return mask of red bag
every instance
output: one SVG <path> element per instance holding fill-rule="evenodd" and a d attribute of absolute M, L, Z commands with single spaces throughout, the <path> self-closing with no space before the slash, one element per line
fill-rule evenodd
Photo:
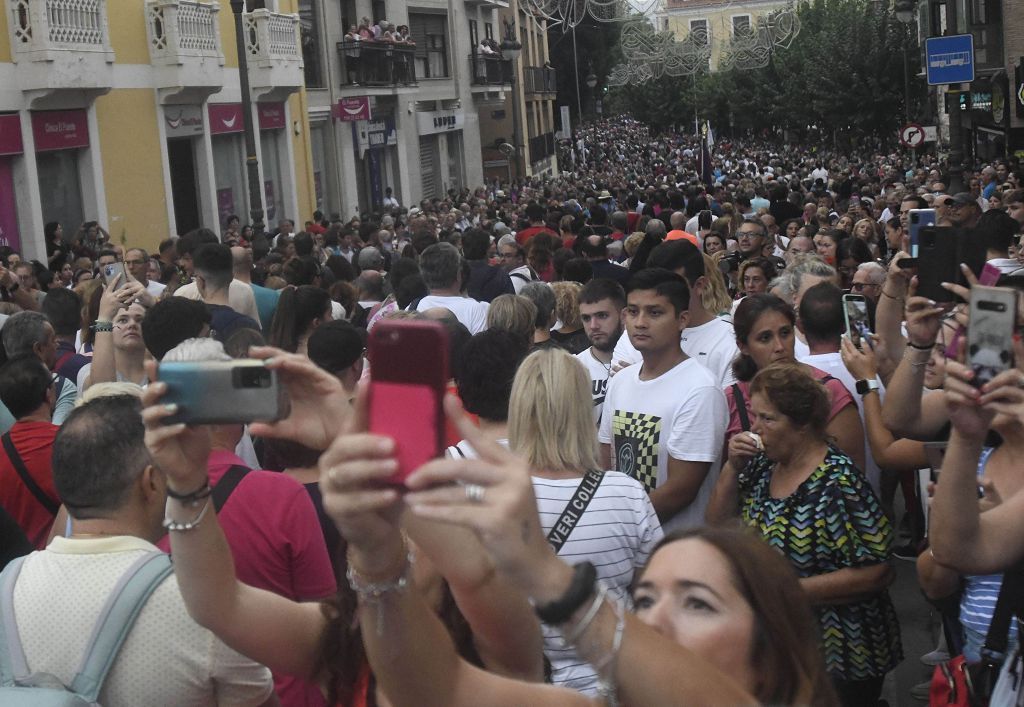
<path fill-rule="evenodd" d="M 936 666 L 932 679 L 929 694 L 929 707 L 988 707 L 993 688 L 999 673 L 999 666 L 984 661 L 980 664 L 969 665 L 962 654 Z"/>

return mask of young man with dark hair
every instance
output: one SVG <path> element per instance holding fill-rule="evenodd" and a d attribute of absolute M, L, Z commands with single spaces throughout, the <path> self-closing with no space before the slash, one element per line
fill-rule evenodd
<path fill-rule="evenodd" d="M 536 235 L 543 232 L 548 234 L 557 239 L 559 236 L 548 228 L 545 221 L 545 210 L 542 205 L 535 203 L 531 203 L 526 207 L 526 212 L 530 225 L 528 228 L 519 231 L 516 235 L 517 242 L 521 245 L 527 245 L 528 241 Z"/>
<path fill-rule="evenodd" d="M 51 420 L 56 399 L 52 374 L 40 360 L 33 356 L 24 356 L 10 361 L 0 368 L 0 399 L 17 421 L 4 437 L 0 453 L 0 504 L 15 520 L 36 549 L 43 549 L 61 501 L 54 485 L 51 469 L 51 455 L 53 443 L 59 428 Z"/>
<path fill-rule="evenodd" d="M 659 244 L 651 252 L 647 262 L 648 267 L 662 268 L 672 271 L 686 280 L 690 290 L 688 323 L 679 342 L 682 350 L 707 368 L 723 389 L 735 383 L 731 365 L 738 352 L 732 325 L 704 307 L 702 299 L 703 289 L 708 286 L 703 255 L 697 247 L 685 240 L 676 240 Z M 616 362 L 636 363 L 640 361 L 640 354 L 631 345 L 628 337 L 622 337 L 613 355 Z"/>
<path fill-rule="evenodd" d="M 229 290 L 233 277 L 233 261 L 230 249 L 226 244 L 203 244 L 193 253 L 195 283 L 204 302 L 211 315 L 211 325 L 215 337 L 223 343 L 239 328 L 249 328 L 260 331 L 259 324 L 253 319 L 236 311 L 231 307 L 229 299 Z"/>
<path fill-rule="evenodd" d="M 591 379 L 595 423 L 599 426 L 613 360 L 613 352 L 623 332 L 621 313 L 626 303 L 625 291 L 617 282 L 607 279 L 595 279 L 588 282 L 579 293 L 579 308 L 582 322 L 591 347 L 575 355 L 586 368 Z"/>
<path fill-rule="evenodd" d="M 463 255 L 469 266 L 469 276 L 467 286 L 467 294 L 472 298 L 482 302 L 490 302 L 502 294 L 515 294 L 515 290 L 509 275 L 499 266 L 489 264 L 487 254 L 491 242 L 490 237 L 485 231 L 475 228 L 467 228 L 462 235 L 462 245 Z"/>
<path fill-rule="evenodd" d="M 76 335 L 81 327 L 82 300 L 74 290 L 63 288 L 54 288 L 48 294 L 42 305 L 42 312 L 50 322 L 54 330 L 57 344 L 56 356 L 53 371 L 75 382 L 81 368 L 89 363 L 89 359 L 76 351 L 75 344 Z"/>
<path fill-rule="evenodd" d="M 639 271 L 630 281 L 624 317 L 628 337 L 641 356 L 643 362 L 620 371 L 608 384 L 599 433 L 604 466 L 631 475 L 644 485 L 665 529 L 700 526 L 720 467 L 721 446 L 728 421 L 728 408 L 722 389 L 712 373 L 681 350 L 679 340 L 689 320 L 690 290 L 682 276 L 659 267 Z"/>
<path fill-rule="evenodd" d="M 211 314 L 203 302 L 184 298 L 171 297 L 156 303 L 147 313 L 142 323 L 142 333 L 144 344 L 152 356 L 158 361 L 162 360 L 165 354 L 185 340 L 207 336 L 210 330 Z"/>

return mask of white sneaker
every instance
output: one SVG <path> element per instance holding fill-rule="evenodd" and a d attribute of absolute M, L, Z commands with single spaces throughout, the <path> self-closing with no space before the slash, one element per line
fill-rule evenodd
<path fill-rule="evenodd" d="M 936 666 L 951 659 L 947 651 L 936 649 L 920 657 L 920 661 L 925 665 L 930 666 Z"/>

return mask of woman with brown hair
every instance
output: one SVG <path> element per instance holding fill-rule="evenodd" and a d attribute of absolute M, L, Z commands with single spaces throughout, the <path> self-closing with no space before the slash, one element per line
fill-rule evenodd
<path fill-rule="evenodd" d="M 504 578 L 530 596 L 543 619 L 559 628 L 581 657 L 596 668 L 602 679 L 601 700 L 545 685 L 533 685 L 475 670 L 459 659 L 441 627 L 414 591 L 389 590 L 378 603 L 361 605 L 364 645 L 381 687 L 393 705 L 585 707 L 620 702 L 633 705 L 698 704 L 836 705 L 817 649 L 814 625 L 791 570 L 783 559 L 750 534 L 734 529 L 709 529 L 685 532 L 662 541 L 638 576 L 633 589 L 634 615 L 625 614 L 623 604 L 596 584 L 586 562 L 570 568 L 553 553 L 541 525 L 528 464 L 475 430 L 451 399 L 445 407 L 481 457 L 435 461 L 410 476 L 405 500 L 414 515 L 472 528 Z M 408 572 L 395 506 L 400 497 L 372 491 L 377 468 L 391 453 L 376 448 L 377 437 L 361 435 L 339 439 L 321 462 L 322 478 L 334 519 L 349 542 L 353 571 L 391 580 Z"/>
<path fill-rule="evenodd" d="M 551 338 L 561 346 L 574 355 L 585 350 L 591 345 L 584 329 L 580 314 L 578 298 L 582 287 L 579 283 L 571 281 L 558 281 L 550 284 L 556 300 L 555 312 L 558 322 L 562 325 L 558 328 L 551 330 Z"/>
<path fill-rule="evenodd" d="M 828 392 L 798 364 L 782 363 L 766 367 L 755 376 L 750 387 L 753 424 L 749 431 L 734 435 L 729 444 L 729 454 L 706 512 L 709 522 L 722 522 L 737 516 L 787 557 L 800 577 L 801 586 L 818 615 L 826 664 L 844 707 L 875 707 L 885 674 L 902 660 L 899 623 L 886 588 L 893 578 L 889 561 L 893 530 L 867 480 L 849 457 L 828 441 L 827 424 L 830 406 Z"/>

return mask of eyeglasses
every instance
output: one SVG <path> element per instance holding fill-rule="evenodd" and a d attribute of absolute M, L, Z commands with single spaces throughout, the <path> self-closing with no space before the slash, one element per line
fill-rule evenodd
<path fill-rule="evenodd" d="M 146 263 L 146 260 L 134 259 L 132 260 L 125 260 L 123 264 L 130 266 L 137 266 Z"/>
<path fill-rule="evenodd" d="M 866 288 L 878 288 L 880 285 L 869 283 L 857 283 L 855 282 L 851 284 L 851 289 L 855 291 L 861 291 Z"/>

